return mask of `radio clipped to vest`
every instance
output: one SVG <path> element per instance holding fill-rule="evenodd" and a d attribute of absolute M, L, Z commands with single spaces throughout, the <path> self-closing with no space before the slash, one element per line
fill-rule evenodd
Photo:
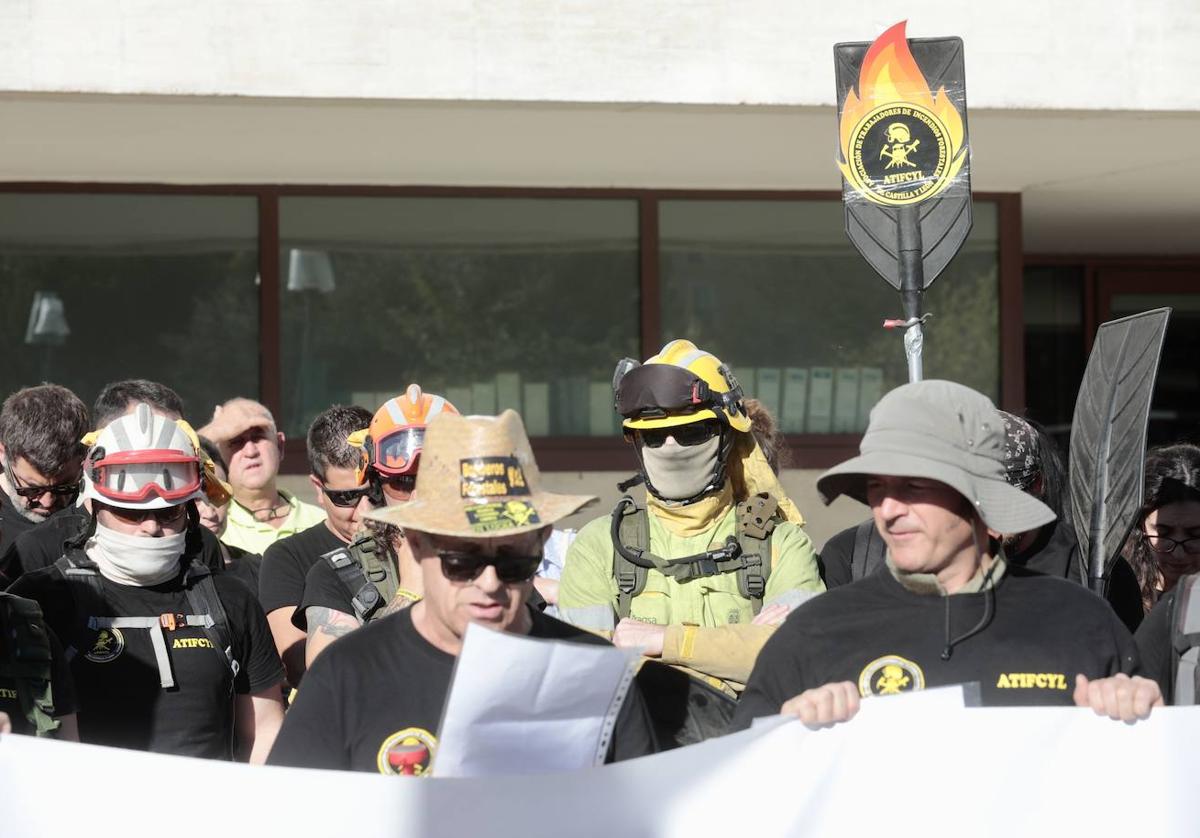
<path fill-rule="evenodd" d="M 395 562 L 385 551 L 381 551 L 374 537 L 366 535 L 344 547 L 339 547 L 320 556 L 333 570 L 346 593 L 350 596 L 355 615 L 364 624 L 375 618 L 384 616 L 383 610 L 396 594 L 399 588 L 399 580 Z"/>
<path fill-rule="evenodd" d="M 697 578 L 736 573 L 739 593 L 751 603 L 754 614 L 760 613 L 771 568 L 771 538 L 779 519 L 778 502 L 767 493 L 760 493 L 737 505 L 737 535 L 728 537 L 724 545 L 704 553 L 678 558 L 665 559 L 651 553 L 648 512 L 628 496 L 621 497 L 612 514 L 611 537 L 614 547 L 613 570 L 618 589 L 617 615 L 619 620 L 630 616 L 632 600 L 644 591 L 650 568 L 683 583 Z"/>
<path fill-rule="evenodd" d="M 59 729 L 61 723 L 51 715 L 54 709 L 52 690 L 52 649 L 40 607 L 35 601 L 0 593 L 0 629 L 3 633 L 4 654 L 0 661 L 0 675 L 10 680 L 14 685 L 23 714 L 37 736 L 47 736 Z"/>

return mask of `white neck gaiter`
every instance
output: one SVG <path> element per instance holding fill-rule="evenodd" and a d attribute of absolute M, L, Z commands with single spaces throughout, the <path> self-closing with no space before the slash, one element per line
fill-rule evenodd
<path fill-rule="evenodd" d="M 88 557 L 95 562 L 104 577 L 119 584 L 141 587 L 153 586 L 169 580 L 179 573 L 179 561 L 184 551 L 186 532 L 155 537 L 129 535 L 97 524 L 95 534 L 86 544 L 85 551 Z"/>
<path fill-rule="evenodd" d="M 700 494 L 711 481 L 716 470 L 721 438 L 717 435 L 702 444 L 691 446 L 682 446 L 673 442 L 654 448 L 643 445 L 640 451 L 647 478 L 661 497 L 667 500 L 687 500 Z"/>

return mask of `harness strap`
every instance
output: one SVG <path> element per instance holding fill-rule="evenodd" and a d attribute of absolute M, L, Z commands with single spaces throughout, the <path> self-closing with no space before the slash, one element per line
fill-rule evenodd
<path fill-rule="evenodd" d="M 171 668 L 161 621 L 161 617 L 89 617 L 88 625 L 92 630 L 109 629 L 144 629 L 149 630 L 152 644 L 160 676 L 160 683 L 163 688 L 175 687 L 175 680 Z"/>
<path fill-rule="evenodd" d="M 613 570 L 618 592 L 617 608 L 618 620 L 629 616 L 632 600 L 644 590 L 649 569 L 653 568 L 682 584 L 696 579 L 736 572 L 739 593 L 750 601 L 756 615 L 761 609 L 770 572 L 770 543 L 777 521 L 778 502 L 763 492 L 738 506 L 738 535 L 728 537 L 723 546 L 698 555 L 666 560 L 649 551 L 649 517 L 647 511 L 627 496 L 620 499 L 613 513 L 610 533 L 614 548 Z"/>

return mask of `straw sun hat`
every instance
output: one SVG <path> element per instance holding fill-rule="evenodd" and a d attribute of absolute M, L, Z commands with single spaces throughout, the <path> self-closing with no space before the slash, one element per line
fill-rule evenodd
<path fill-rule="evenodd" d="M 372 511 L 364 517 L 400 527 L 438 535 L 467 538 L 507 536 L 536 531 L 571 514 L 598 498 L 586 495 L 567 495 L 548 492 L 541 487 L 540 473 L 520 416 L 510 409 L 497 416 L 466 416 L 444 413 L 436 417 L 427 427 L 413 499 Z"/>

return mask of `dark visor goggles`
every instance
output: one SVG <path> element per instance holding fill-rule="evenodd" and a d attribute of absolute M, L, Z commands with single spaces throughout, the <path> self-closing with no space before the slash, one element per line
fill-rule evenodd
<path fill-rule="evenodd" d="M 620 363 L 614 376 L 615 410 L 626 419 L 662 418 L 670 414 L 691 413 L 706 409 L 735 413 L 739 411 L 738 403 L 743 398 L 739 385 L 727 392 L 715 392 L 706 381 L 686 369 L 668 364 L 651 364 L 628 367 L 632 362 L 627 360 Z"/>

